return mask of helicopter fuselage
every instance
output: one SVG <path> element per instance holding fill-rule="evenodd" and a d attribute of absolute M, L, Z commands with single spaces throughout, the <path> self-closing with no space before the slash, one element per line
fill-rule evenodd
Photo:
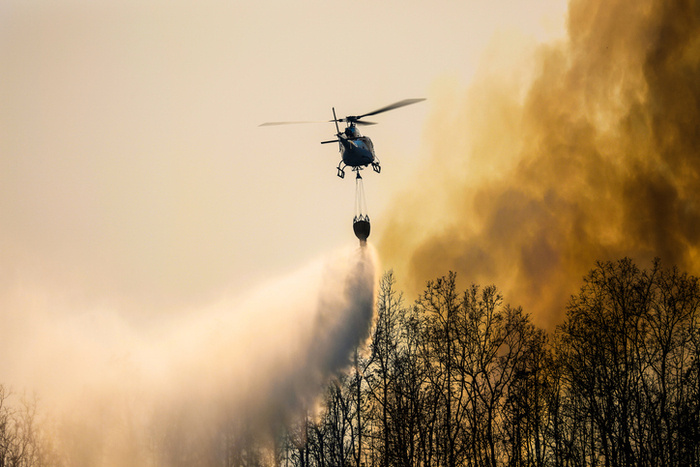
<path fill-rule="evenodd" d="M 359 170 L 370 165 L 375 172 L 379 173 L 381 169 L 379 162 L 375 154 L 373 144 L 370 138 L 360 134 L 355 125 L 351 124 L 342 132 L 338 131 L 336 140 L 323 141 L 322 144 L 338 142 L 341 155 L 341 160 L 337 168 L 339 177 L 344 178 L 344 168 L 351 167 L 353 171 L 357 171 L 359 176 Z"/>
<path fill-rule="evenodd" d="M 344 164 L 351 167 L 365 167 L 371 164 L 375 161 L 375 156 L 373 144 L 370 138 L 365 136 L 349 137 L 342 135 L 338 138 L 341 145 L 341 156 Z"/>

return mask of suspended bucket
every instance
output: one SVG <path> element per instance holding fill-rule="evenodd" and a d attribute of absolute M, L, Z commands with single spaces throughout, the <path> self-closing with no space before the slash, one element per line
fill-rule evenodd
<path fill-rule="evenodd" d="M 370 234 L 370 220 L 367 211 L 364 192 L 363 181 L 358 169 L 357 171 L 356 185 L 355 215 L 353 221 L 353 229 L 356 236 L 360 241 L 362 245 L 366 244 L 366 241 Z"/>
<path fill-rule="evenodd" d="M 356 236 L 363 245 L 366 241 L 370 234 L 370 224 L 369 217 L 367 216 L 358 217 L 356 216 L 353 221 L 353 229 Z"/>

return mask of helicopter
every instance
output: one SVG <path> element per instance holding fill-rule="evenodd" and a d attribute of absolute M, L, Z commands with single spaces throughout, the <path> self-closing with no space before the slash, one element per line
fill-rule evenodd
<path fill-rule="evenodd" d="M 371 165 L 373 170 L 378 173 L 382 172 L 380 162 L 376 156 L 372 141 L 369 137 L 360 135 L 357 125 L 373 125 L 377 123 L 360 120 L 363 118 L 423 101 L 424 97 L 416 99 L 405 99 L 367 113 L 355 116 L 348 116 L 338 119 L 334 108 L 332 108 L 333 114 L 333 119 L 327 122 L 334 122 L 336 127 L 336 139 L 321 142 L 321 144 L 338 143 L 341 154 L 341 160 L 337 167 L 337 175 L 342 179 L 345 175 L 345 168 L 350 167 L 357 173 L 358 179 L 360 170 Z M 267 122 L 259 126 L 264 126 L 303 123 L 314 123 L 312 122 Z M 342 132 L 339 126 L 339 122 L 348 124 Z"/>

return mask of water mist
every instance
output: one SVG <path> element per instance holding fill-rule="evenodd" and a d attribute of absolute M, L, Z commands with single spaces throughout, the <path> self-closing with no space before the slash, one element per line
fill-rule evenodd
<path fill-rule="evenodd" d="M 54 452 L 69 465 L 111 466 L 142 465 L 221 465 L 228 457 L 256 452 L 271 456 L 276 435 L 312 406 L 326 381 L 347 367 L 354 350 L 368 337 L 374 310 L 375 263 L 373 250 L 366 247 L 334 254 L 284 278 L 269 282 L 242 299 L 227 298 L 149 331 L 132 328 L 113 311 L 88 310 L 80 318 L 61 323 L 57 321 L 38 327 L 30 347 L 14 348 L 14 354 L 24 362 L 24 372 L 15 373 L 15 384 L 38 389 L 40 413 L 47 416 L 41 427 Z M 46 310 L 35 310 L 35 323 L 52 315 Z"/>

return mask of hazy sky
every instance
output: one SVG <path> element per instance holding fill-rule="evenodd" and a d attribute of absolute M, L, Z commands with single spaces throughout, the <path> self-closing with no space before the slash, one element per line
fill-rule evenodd
<path fill-rule="evenodd" d="M 318 144 L 333 135 L 332 124 L 263 128 L 256 125 L 269 120 L 321 120 L 330 118 L 332 105 L 342 114 L 363 113 L 404 98 L 427 97 L 427 102 L 376 117 L 382 124 L 365 130 L 373 139 L 384 169 L 381 175 L 367 174 L 365 187 L 375 235 L 382 233 L 382 211 L 397 188 L 415 181 L 407 176 L 425 149 L 422 137 L 433 98 L 445 84 L 467 86 L 494 37 L 512 34 L 526 43 L 548 40 L 563 34 L 565 5 L 563 1 L 407 2 L 76 1 L 1 1 L 0 8 L 0 293 L 16 307 L 3 313 L 21 313 L 36 290 L 80 307 L 110 306 L 134 317 L 195 308 L 227 291 L 236 291 L 265 280 L 268 275 L 288 272 L 331 249 L 356 241 L 351 230 L 354 196 L 353 179 L 340 180 L 334 175 L 339 156 L 334 146 Z"/>
<path fill-rule="evenodd" d="M 93 445 L 91 436 L 121 436 L 110 432 L 95 434 L 106 405 L 138 396 L 144 403 L 172 398 L 173 410 L 192 399 L 191 383 L 228 394 L 243 384 L 258 384 L 251 392 L 275 391 L 252 375 L 273 364 L 281 371 L 271 381 L 287 378 L 292 383 L 318 371 L 335 371 L 345 355 L 330 363 L 303 354 L 329 357 L 361 338 L 366 327 L 342 324 L 343 333 L 356 326 L 356 335 L 339 338 L 318 326 L 323 312 L 352 320 L 333 290 L 346 290 L 355 301 L 362 296 L 346 285 L 328 286 L 331 277 L 343 284 L 344 265 L 334 274 L 318 264 L 337 262 L 338 250 L 357 247 L 352 230 L 355 184 L 351 174 L 342 181 L 335 176 L 339 155 L 334 146 L 318 144 L 335 133 L 332 123 L 259 128 L 264 121 L 330 119 L 333 105 L 340 115 L 365 113 L 405 98 L 427 97 L 426 102 L 375 117 L 382 124 L 367 128 L 383 165 L 382 174 L 366 173 L 365 188 L 373 232 L 370 242 L 385 236 L 387 212 L 411 185 L 422 183 L 414 174 L 427 158 L 426 123 L 451 91 L 468 87 L 477 71 L 501 62 L 523 63 L 522 51 L 564 35 L 564 1 L 326 2 L 0 0 L 0 356 L 0 385 L 39 390 L 43 405 L 56 410 L 60 400 L 82 416 L 91 437 L 63 426 L 59 435 Z M 518 48 L 498 47 L 506 40 Z"/>

